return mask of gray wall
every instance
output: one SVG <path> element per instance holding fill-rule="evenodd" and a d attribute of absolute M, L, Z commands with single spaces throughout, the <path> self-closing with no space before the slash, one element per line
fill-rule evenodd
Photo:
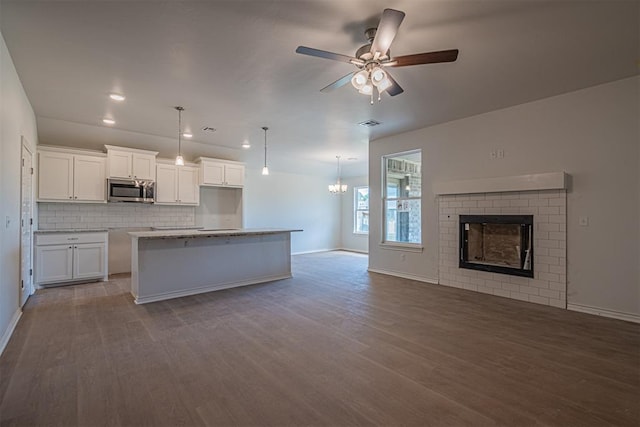
<path fill-rule="evenodd" d="M 634 77 L 550 98 L 373 141 L 370 145 L 369 170 L 371 195 L 380 194 L 381 173 L 379 160 L 383 155 L 418 148 L 422 149 L 423 175 L 423 253 L 415 253 L 386 250 L 380 247 L 381 200 L 371 201 L 370 268 L 403 273 L 430 281 L 438 281 L 437 200 L 431 189 L 434 182 L 442 181 L 565 171 L 572 176 L 572 186 L 568 193 L 567 214 L 568 304 L 640 315 L 640 208 L 639 97 L 640 77 Z M 504 149 L 504 159 L 490 159 L 490 151 Z M 584 216 L 590 218 L 588 227 L 579 226 L 578 219 Z"/>
<path fill-rule="evenodd" d="M 20 224 L 21 136 L 27 137 L 28 147 L 34 154 L 35 163 L 35 146 L 37 142 L 36 119 L 32 108 L 26 96 L 2 36 L 0 34 L 0 220 L 0 298 L 0 352 L 2 351 L 20 313 L 19 304 L 20 260 Z"/>
<path fill-rule="evenodd" d="M 244 200 L 244 227 L 249 228 L 259 228 L 266 227 L 302 229 L 303 232 L 292 233 L 292 253 L 301 253 L 335 249 L 339 247 L 340 235 L 340 200 L 332 196 L 327 190 L 327 186 L 330 181 L 325 177 L 287 173 L 272 170 L 269 176 L 262 176 L 260 169 L 247 169 L 245 177 Z"/>

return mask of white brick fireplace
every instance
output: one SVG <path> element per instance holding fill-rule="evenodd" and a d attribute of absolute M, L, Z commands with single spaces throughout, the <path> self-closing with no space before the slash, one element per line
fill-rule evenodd
<path fill-rule="evenodd" d="M 532 175 L 449 182 L 434 185 L 434 191 L 438 195 L 439 217 L 439 284 L 557 307 L 566 308 L 567 301 L 566 256 L 566 199 L 567 175 L 562 173 Z M 534 277 L 530 278 L 459 268 L 459 217 L 461 215 L 533 215 L 534 227 Z"/>

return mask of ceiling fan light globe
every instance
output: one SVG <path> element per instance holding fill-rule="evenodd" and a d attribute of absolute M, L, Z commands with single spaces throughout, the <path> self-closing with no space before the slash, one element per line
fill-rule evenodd
<path fill-rule="evenodd" d="M 359 93 L 366 95 L 371 95 L 373 92 L 373 87 L 371 83 L 369 82 L 366 83 L 366 84 L 362 86 L 359 90 Z"/>
<path fill-rule="evenodd" d="M 357 73 L 352 77 L 351 82 L 354 87 L 359 90 L 367 83 L 368 78 L 368 74 L 366 70 L 361 70 L 361 71 Z"/>
<path fill-rule="evenodd" d="M 377 86 L 383 81 L 385 80 L 387 75 L 385 71 L 380 67 L 375 67 L 371 72 L 371 79 L 373 84 Z"/>
<path fill-rule="evenodd" d="M 385 76 L 385 78 L 377 84 L 377 87 L 380 93 L 386 90 L 392 86 L 392 82 Z"/>

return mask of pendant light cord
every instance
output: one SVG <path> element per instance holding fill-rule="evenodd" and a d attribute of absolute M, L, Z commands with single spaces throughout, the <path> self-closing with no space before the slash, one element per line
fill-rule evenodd
<path fill-rule="evenodd" d="M 262 127 L 262 128 L 264 131 L 264 166 L 266 169 L 267 165 L 267 133 L 268 127 Z"/>

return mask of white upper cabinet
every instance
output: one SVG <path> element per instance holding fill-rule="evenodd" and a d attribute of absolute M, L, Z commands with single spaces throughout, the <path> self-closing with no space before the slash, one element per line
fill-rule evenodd
<path fill-rule="evenodd" d="M 108 162 L 108 175 L 110 178 L 133 179 L 155 180 L 156 164 L 156 158 L 157 152 L 154 152 L 106 145 Z"/>
<path fill-rule="evenodd" d="M 106 202 L 106 160 L 104 155 L 75 154 L 72 150 L 62 149 L 55 149 L 50 147 L 38 149 L 38 201 L 96 202 Z"/>
<path fill-rule="evenodd" d="M 157 177 L 155 189 L 156 199 L 156 204 L 170 204 L 193 205 L 199 205 L 198 167 L 189 166 L 177 166 L 169 164 L 157 164 Z"/>
<path fill-rule="evenodd" d="M 243 187 L 244 183 L 244 177 L 245 167 L 242 163 L 205 158 L 200 158 L 195 161 L 200 162 L 200 185 L 210 186 Z"/>

